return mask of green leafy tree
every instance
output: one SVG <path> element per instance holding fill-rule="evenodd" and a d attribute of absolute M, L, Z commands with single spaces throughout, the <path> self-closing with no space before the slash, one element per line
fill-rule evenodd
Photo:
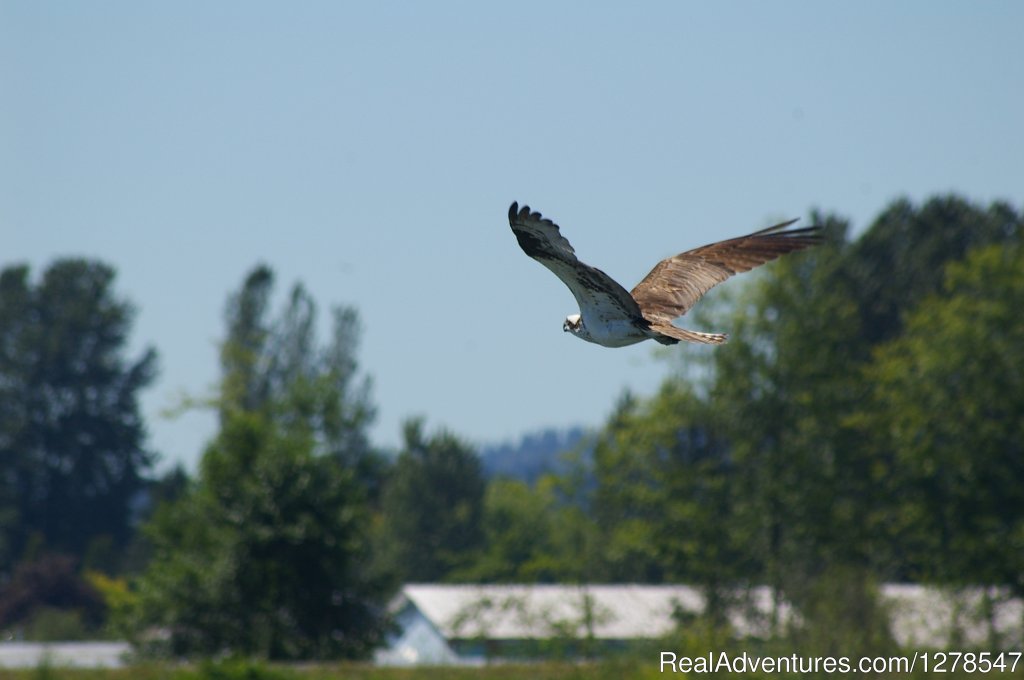
<path fill-rule="evenodd" d="M 482 544 L 482 514 L 485 485 L 479 460 L 474 450 L 451 433 L 443 431 L 430 437 L 424 436 L 422 420 L 410 420 L 404 426 L 404 445 L 384 489 L 381 505 L 382 521 L 380 540 L 381 568 L 398 581 L 425 582 L 456 578 L 459 571 L 469 567 Z"/>
<path fill-rule="evenodd" d="M 551 577 L 544 566 L 545 557 L 552 552 L 551 537 L 550 499 L 542 497 L 522 481 L 498 478 L 488 482 L 485 494 L 482 522 L 484 547 L 479 558 L 469 571 L 469 580 L 483 582 L 521 582 L 550 581 Z"/>
<path fill-rule="evenodd" d="M 544 475 L 532 486 L 521 480 L 502 478 L 491 479 L 486 485 L 483 514 L 483 546 L 473 566 L 459 573 L 460 577 L 473 582 L 539 583 L 589 581 L 598 576 L 595 560 L 597 555 L 595 527 L 582 508 L 565 500 L 561 488 L 564 482 L 554 475 Z"/>
<path fill-rule="evenodd" d="M 904 199 L 891 204 L 859 239 L 848 243 L 843 219 L 816 215 L 829 237 L 827 244 L 765 268 L 750 283 L 736 308 L 731 341 L 715 353 L 709 396 L 741 475 L 748 526 L 757 528 L 752 538 L 764 560 L 766 581 L 798 603 L 804 593 L 812 597 L 814 580 L 824 572 L 853 574 L 856 568 L 868 569 L 886 578 L 908 578 L 906 546 L 892 535 L 893 506 L 901 491 L 893 486 L 891 452 L 869 445 L 859 418 L 872 409 L 872 381 L 863 374 L 880 342 L 901 335 L 906 314 L 941 287 L 943 265 L 958 260 L 975 244 L 1013 242 L 1021 236 L 1022 219 L 1002 203 L 982 208 L 955 197 L 938 197 L 917 208 Z"/>
<path fill-rule="evenodd" d="M 1006 203 L 994 202 L 985 209 L 953 194 L 933 197 L 918 207 L 907 199 L 896 200 L 884 209 L 863 235 L 852 244 L 842 264 L 842 276 L 851 284 L 861 317 L 862 338 L 872 346 L 901 333 L 906 312 L 927 296 L 940 290 L 945 264 L 963 259 L 969 250 L 991 244 L 1011 244 L 1019 242 L 1024 232 L 1024 217 Z"/>
<path fill-rule="evenodd" d="M 267 318 L 274 277 L 263 266 L 254 271 L 228 305 L 228 337 L 221 351 L 224 370 L 219 401 L 220 431 L 203 455 L 197 480 L 176 500 L 159 508 L 147 528 L 153 558 L 139 582 L 135 627 L 158 625 L 171 630 L 170 652 L 191 656 L 211 655 L 226 651 L 275 659 L 348 657 L 365 655 L 382 634 L 383 622 L 379 608 L 383 586 L 369 574 L 368 501 L 358 477 L 357 463 L 368 454 L 364 429 L 372 412 L 365 389 L 350 390 L 356 377 L 354 311 L 338 310 L 332 341 L 322 350 L 316 341 L 314 305 L 300 286 L 295 288 L 281 317 L 273 323 Z"/>
<path fill-rule="evenodd" d="M 381 589 L 366 573 L 368 511 L 353 474 L 333 458 L 314 455 L 308 436 L 282 431 L 258 414 L 241 412 L 229 418 L 216 442 L 205 452 L 197 490 L 159 511 L 149 529 L 155 552 L 140 587 L 147 622 L 168 626 L 172 632 L 171 649 L 175 654 L 210 655 L 227 651 L 273 659 L 325 658 L 364 655 L 383 630 L 377 610 Z"/>
<path fill-rule="evenodd" d="M 724 613 L 724 597 L 756 576 L 757 555 L 750 549 L 750 534 L 736 518 L 744 500 L 737 492 L 738 475 L 731 454 L 717 430 L 715 413 L 684 381 L 668 379 L 654 397 L 641 401 L 625 399 L 594 450 L 594 468 L 597 485 L 592 496 L 607 576 L 614 581 L 685 582 L 702 586 L 710 599 L 712 616 Z"/>
<path fill-rule="evenodd" d="M 1009 585 L 1024 595 L 1024 320 L 1024 244 L 1009 246 L 995 245 L 973 251 L 965 260 L 946 266 L 943 290 L 924 299 L 906 318 L 906 332 L 880 348 L 867 376 L 875 386 L 875 407 L 863 424 L 879 446 L 895 455 L 890 470 L 890 485 L 901 490 L 890 517 L 907 549 L 917 577 L 957 585 Z"/>
<path fill-rule="evenodd" d="M 0 531 L 0 571 L 33 540 L 42 540 L 48 550 L 83 556 L 92 541 L 100 540 L 118 548 L 132 535 L 132 501 L 145 485 L 144 475 L 155 457 L 145 446 L 145 429 L 138 405 L 138 394 L 155 378 L 156 354 L 151 348 L 132 361 L 125 354 L 134 314 L 132 306 L 114 293 L 115 270 L 95 261 L 71 259 L 57 261 L 45 270 L 39 283 L 32 283 L 28 266 L 13 266 L 0 271 Z"/>
<path fill-rule="evenodd" d="M 222 381 L 218 404 L 222 419 L 235 409 L 263 412 L 283 424 L 303 427 L 315 436 L 318 451 L 339 457 L 349 466 L 376 465 L 365 461 L 375 455 L 368 443 L 366 428 L 376 415 L 370 397 L 370 378 L 360 376 L 355 358 L 360 332 L 358 313 L 351 307 L 338 307 L 332 310 L 331 342 L 321 350 L 316 347 L 316 304 L 301 285 L 294 286 L 280 318 L 268 319 L 269 298 L 273 288 L 273 273 L 265 266 L 259 266 L 248 275 L 241 290 L 231 297 L 227 311 L 228 337 L 221 349 Z M 281 400 L 287 401 L 287 408 L 281 408 Z"/>
<path fill-rule="evenodd" d="M 749 544 L 761 560 L 764 581 L 791 598 L 830 564 L 865 563 L 873 492 L 856 436 L 844 424 L 843 413 L 856 408 L 866 392 L 855 368 L 868 351 L 861 338 L 856 294 L 841 270 L 847 251 L 845 222 L 835 217 L 816 216 L 815 221 L 824 226 L 828 241 L 820 247 L 783 260 L 764 269 L 744 293 L 731 322 L 734 332 L 729 343 L 714 354 L 713 381 L 709 390 L 710 407 L 719 417 L 720 435 L 727 443 L 737 471 L 737 520 L 749 534 Z"/>
<path fill-rule="evenodd" d="M 595 487 L 587 504 L 604 547 L 601 562 L 602 581 L 660 582 L 664 580 L 664 566 L 659 561 L 652 530 L 661 508 L 638 496 L 645 490 L 650 490 L 653 485 L 661 486 L 661 478 L 649 479 L 646 464 L 635 458 L 620 445 L 633 429 L 632 425 L 641 402 L 627 391 L 620 398 L 602 431 L 595 437 L 593 457 L 593 472 Z"/>

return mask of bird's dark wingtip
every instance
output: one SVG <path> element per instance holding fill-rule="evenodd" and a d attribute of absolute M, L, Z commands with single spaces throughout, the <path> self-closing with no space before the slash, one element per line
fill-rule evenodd
<path fill-rule="evenodd" d="M 518 201 L 513 201 L 509 208 L 508 215 L 509 221 L 511 225 L 519 215 L 519 206 Z"/>

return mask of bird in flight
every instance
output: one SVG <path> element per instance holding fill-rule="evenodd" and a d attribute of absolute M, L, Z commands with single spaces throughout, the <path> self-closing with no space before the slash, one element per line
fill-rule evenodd
<path fill-rule="evenodd" d="M 685 314 L 708 290 L 737 273 L 745 272 L 785 254 L 807 248 L 821 241 L 820 226 L 788 229 L 795 219 L 743 236 L 696 248 L 662 260 L 629 292 L 604 272 L 578 260 L 569 241 L 561 235 L 558 225 L 526 206 L 513 201 L 508 214 L 510 225 L 523 251 L 553 272 L 572 291 L 581 311 L 566 317 L 562 329 L 581 339 L 607 347 L 622 347 L 650 339 L 666 345 L 676 344 L 680 341 L 708 344 L 721 344 L 727 340 L 726 334 L 692 331 L 673 325 L 672 320 Z"/>

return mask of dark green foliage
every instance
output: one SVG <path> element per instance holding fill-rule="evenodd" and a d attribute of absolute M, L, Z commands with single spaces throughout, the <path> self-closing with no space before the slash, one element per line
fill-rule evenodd
<path fill-rule="evenodd" d="M 670 380 L 653 399 L 641 403 L 629 398 L 622 401 L 594 450 L 594 468 L 597 485 L 593 501 L 593 514 L 602 537 L 603 552 L 608 580 L 634 582 L 688 582 L 712 587 L 751 575 L 752 565 L 744 563 L 744 556 L 737 549 L 742 537 L 723 530 L 737 510 L 734 465 L 730 454 L 716 431 L 713 412 L 682 383 Z"/>
<path fill-rule="evenodd" d="M 887 486 L 899 492 L 892 508 L 892 522 L 901 543 L 914 548 L 908 556 L 912 576 L 949 583 L 1007 585 L 1024 595 L 1024 338 L 1024 243 L 1011 246 L 997 245 L 973 250 L 965 260 L 946 266 L 942 290 L 927 297 L 906 319 L 906 332 L 880 348 L 867 374 L 874 385 L 875 408 L 865 414 L 861 423 L 879 449 L 892 452 Z"/>
<path fill-rule="evenodd" d="M 381 568 L 399 582 L 428 582 L 452 577 L 470 564 L 483 539 L 481 521 L 485 485 L 479 460 L 474 450 L 451 433 L 441 432 L 428 438 L 424 435 L 422 420 L 412 420 L 405 424 L 403 449 L 395 463 L 382 497 L 382 524 L 379 541 Z"/>
<path fill-rule="evenodd" d="M 920 403 L 907 394 L 884 404 L 878 403 L 873 370 L 880 341 L 903 335 L 907 317 L 942 288 L 947 263 L 959 261 L 972 248 L 995 242 L 1000 249 L 1024 236 L 1024 221 L 1001 203 L 984 210 L 952 197 L 933 199 L 918 209 L 904 201 L 895 202 L 856 242 L 846 244 L 839 220 L 822 219 L 833 236 L 832 244 L 772 265 L 750 293 L 750 306 L 740 310 L 739 331 L 715 357 L 715 380 L 711 392 L 712 406 L 731 420 L 724 429 L 745 483 L 744 498 L 750 502 L 750 527 L 758 525 L 754 542 L 765 562 L 767 582 L 796 595 L 805 581 L 842 566 L 870 569 L 885 579 L 906 579 L 914 559 L 938 560 L 941 553 L 907 555 L 914 546 L 899 539 L 893 529 L 904 514 L 893 505 L 909 488 L 894 486 L 890 443 L 874 446 L 864 419 L 881 410 L 892 415 Z M 1000 370 L 981 355 L 999 345 L 979 337 L 976 351 L 965 349 L 988 371 Z M 919 425 L 928 431 L 940 429 L 939 413 L 932 411 Z M 967 402 L 989 398 L 975 389 L 959 396 Z M 1004 310 L 1014 308 L 1010 299 L 990 288 Z M 974 515 L 980 506 L 959 508 Z"/>
<path fill-rule="evenodd" d="M 860 657 L 891 656 L 900 652 L 890 633 L 890 613 L 882 600 L 870 571 L 861 566 L 832 565 L 812 580 L 788 588 L 788 595 L 801 614 L 800 620 L 790 624 L 786 634 L 776 641 L 775 647 L 782 654 L 796 652 L 805 657 Z"/>
<path fill-rule="evenodd" d="M 862 338 L 855 292 L 846 282 L 843 265 L 850 252 L 845 242 L 846 224 L 835 217 L 816 216 L 830 238 L 826 244 L 771 265 L 755 282 L 733 320 L 734 333 L 729 343 L 714 355 L 714 380 L 709 390 L 709 407 L 721 417 L 721 431 L 736 464 L 737 518 L 749 537 L 745 544 L 761 566 L 759 579 L 781 590 L 795 588 L 835 561 L 862 564 L 870 551 L 858 537 L 869 533 L 869 515 L 874 493 L 855 439 L 844 425 L 843 414 L 860 406 L 866 387 L 855 370 L 856 363 L 870 354 Z"/>
<path fill-rule="evenodd" d="M 870 346 L 891 338 L 901 331 L 904 314 L 928 295 L 937 292 L 941 287 L 946 264 L 963 258 L 970 249 L 992 244 L 1006 245 L 1019 243 L 1024 233 L 1024 218 L 1005 203 L 997 202 L 986 208 L 977 207 L 956 195 L 934 197 L 918 208 L 906 199 L 897 200 L 884 210 L 864 235 L 851 245 L 850 252 L 842 264 L 842 276 L 851 284 L 860 312 L 864 339 Z"/>
<path fill-rule="evenodd" d="M 146 528 L 154 557 L 139 582 L 140 604 L 136 611 L 136 630 L 163 625 L 170 633 L 170 653 L 191 656 L 206 656 L 229 652 L 275 660 L 364 656 L 384 631 L 379 607 L 383 588 L 368 574 L 368 505 L 358 463 L 370 456 L 364 430 L 372 413 L 365 387 L 355 386 L 355 313 L 339 309 L 332 341 L 323 351 L 316 346 L 314 306 L 301 287 L 296 287 L 282 317 L 274 324 L 266 319 L 272 277 L 268 269 L 258 268 L 228 306 L 229 335 L 222 349 L 224 373 L 219 404 L 221 430 L 203 455 L 197 480 L 176 499 L 160 508 Z"/>
<path fill-rule="evenodd" d="M 158 513 L 149 529 L 155 555 L 141 585 L 144 607 L 152 622 L 172 626 L 172 651 L 181 654 L 213 654 L 226 650 L 269 658 L 320 658 L 362 654 L 381 629 L 374 610 L 374 598 L 381 595 L 360 566 L 366 555 L 364 501 L 351 473 L 331 457 L 311 455 L 309 442 L 280 432 L 252 413 L 238 413 L 229 418 L 216 442 L 205 453 L 198 489 Z"/>
<path fill-rule="evenodd" d="M 474 582 L 497 583 L 531 583 L 586 582 L 601 578 L 596 558 L 597 536 L 594 525 L 581 506 L 566 501 L 563 493 L 566 480 L 552 475 L 542 476 L 533 487 L 519 480 L 498 478 L 489 481 L 485 494 L 483 514 L 483 547 L 472 566 L 456 574 L 462 579 Z"/>
<path fill-rule="evenodd" d="M 124 356 L 134 314 L 132 306 L 116 297 L 113 289 L 114 271 L 106 265 L 86 260 L 59 260 L 50 266 L 36 285 L 30 280 L 28 266 L 8 267 L 0 275 L 0 572 L 9 568 L 31 540 L 42 540 L 47 549 L 82 556 L 91 541 L 103 536 L 115 546 L 124 545 L 132 530 L 131 502 L 144 485 L 143 475 L 154 458 L 144 447 L 145 429 L 137 406 L 138 393 L 154 380 L 156 359 L 153 349 L 131 362 Z"/>
<path fill-rule="evenodd" d="M 0 631 L 10 631 L 15 625 L 27 627 L 29 639 L 64 639 L 85 636 L 87 630 L 96 630 L 102 622 L 105 608 L 101 596 L 78 575 L 74 557 L 49 553 L 20 563 L 9 580 L 0 587 Z M 46 626 L 42 620 L 53 622 L 61 619 L 73 622 L 70 627 L 66 625 L 58 626 L 60 635 L 54 626 Z"/>

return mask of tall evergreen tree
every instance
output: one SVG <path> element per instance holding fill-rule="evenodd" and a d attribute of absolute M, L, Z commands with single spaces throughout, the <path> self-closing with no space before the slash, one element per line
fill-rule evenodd
<path fill-rule="evenodd" d="M 315 305 L 300 285 L 295 287 L 280 318 L 269 319 L 269 301 L 273 288 L 273 274 L 264 266 L 253 271 L 227 307 L 228 335 L 222 347 L 223 372 L 219 402 L 221 429 L 204 454 L 196 482 L 174 502 L 159 510 L 147 528 L 154 556 L 140 580 L 140 605 L 135 626 L 160 625 L 171 631 L 170 651 L 192 657 L 227 651 L 276 659 L 349 657 L 365 655 L 383 632 L 382 585 L 369 574 L 368 501 L 356 464 L 369 455 L 365 432 L 372 412 L 365 382 L 359 383 L 355 358 L 356 314 L 351 308 L 336 311 L 333 339 L 323 348 L 317 343 Z"/>
<path fill-rule="evenodd" d="M 125 356 L 135 310 L 114 293 L 115 270 L 98 262 L 78 259 L 56 260 L 34 284 L 27 266 L 12 266 L 0 272 L 0 532 L 0 570 L 9 565 L 31 539 L 47 549 L 82 556 L 94 539 L 120 547 L 132 533 L 132 502 L 144 485 L 143 476 L 155 458 L 145 445 L 145 429 L 138 405 L 138 394 L 155 378 L 156 354 L 151 348 L 134 360 Z"/>

